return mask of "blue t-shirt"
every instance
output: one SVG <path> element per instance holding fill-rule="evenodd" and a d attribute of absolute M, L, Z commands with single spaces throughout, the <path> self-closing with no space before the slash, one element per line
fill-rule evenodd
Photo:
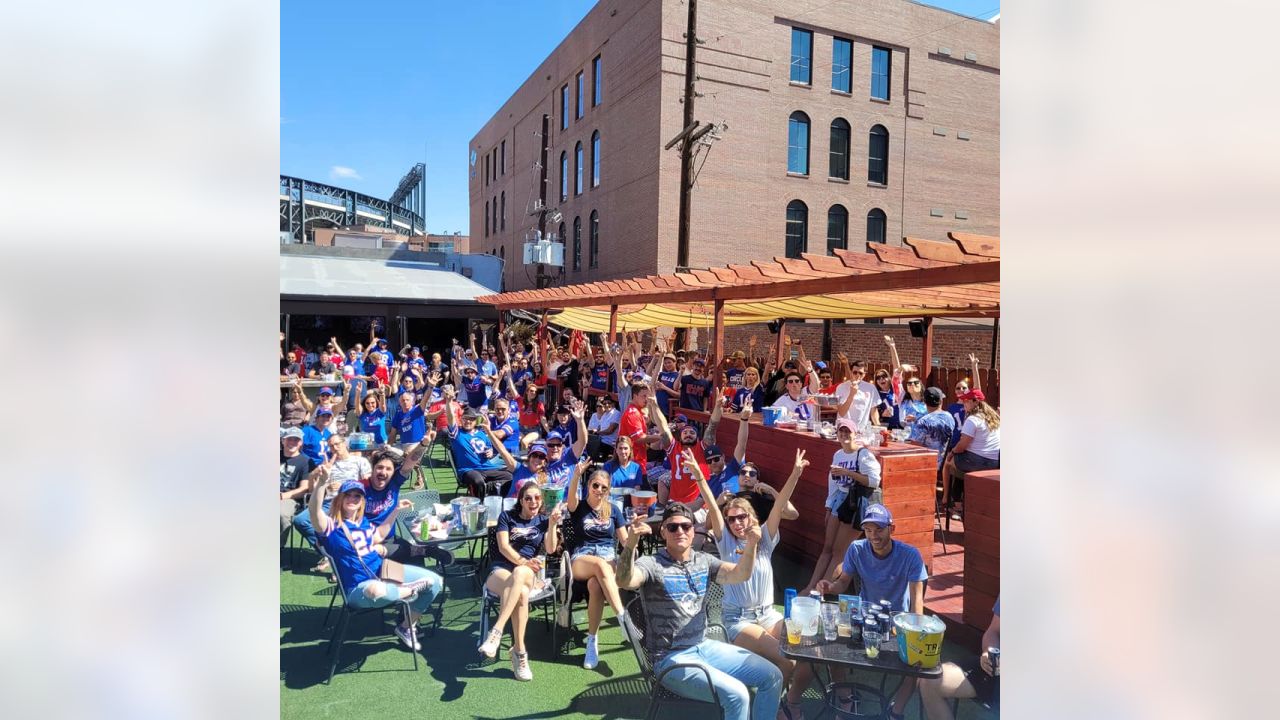
<path fill-rule="evenodd" d="M 373 540 L 375 528 L 365 516 L 358 525 L 349 520 L 343 521 L 351 538 L 335 523 L 330 523 L 327 533 L 319 537 L 319 541 L 324 544 L 325 549 L 334 560 L 335 570 L 340 578 L 342 588 L 348 592 L 364 581 L 376 579 L 383 560 L 373 549 Z"/>
<path fill-rule="evenodd" d="M 386 414 L 381 410 L 373 410 L 375 411 L 365 412 L 360 415 L 360 427 L 362 432 L 373 433 L 375 443 L 380 444 L 386 443 L 387 439 L 387 435 L 384 421 Z"/>
<path fill-rule="evenodd" d="M 461 387 L 466 397 L 466 401 L 469 406 L 475 408 L 480 408 L 486 403 L 486 385 L 477 374 L 472 381 L 467 381 L 465 374 L 461 383 Z"/>
<path fill-rule="evenodd" d="M 462 473 L 472 470 L 493 470 L 505 467 L 505 462 L 492 445 L 486 433 L 478 427 L 469 433 L 456 426 L 450 431 L 451 451 L 456 471 Z"/>
<path fill-rule="evenodd" d="M 913 442 L 917 442 L 928 448 L 938 452 L 938 464 L 941 468 L 947 449 L 950 445 L 951 439 L 956 430 L 953 417 L 945 411 L 937 410 L 926 414 L 918 419 L 913 425 L 908 440 Z"/>
<path fill-rule="evenodd" d="M 725 371 L 726 382 L 729 387 L 738 388 L 742 388 L 745 369 L 739 369 L 735 367 L 731 367 Z"/>
<path fill-rule="evenodd" d="M 712 497 L 717 497 L 725 490 L 735 494 L 740 491 L 739 482 L 739 476 L 742 466 L 734 456 L 728 456 L 725 461 L 725 467 L 721 472 L 712 474 L 708 479 L 708 485 L 712 492 Z"/>
<path fill-rule="evenodd" d="M 370 485 L 366 485 L 366 491 L 365 516 L 373 526 L 378 526 L 395 510 L 399 501 L 400 490 L 406 479 L 403 475 L 397 471 L 393 474 L 388 483 L 381 491 L 373 489 Z M 396 535 L 394 522 L 390 527 L 387 538 L 392 538 Z"/>
<path fill-rule="evenodd" d="M 516 386 L 518 396 L 524 398 L 528 381 L 532 378 L 532 371 L 528 369 L 521 369 L 513 372 L 511 376 L 512 383 Z"/>
<path fill-rule="evenodd" d="M 850 544 L 843 561 L 842 570 L 846 576 L 857 575 L 861 581 L 860 595 L 864 598 L 889 600 L 897 611 L 906 611 L 910 607 L 909 582 L 927 580 L 928 574 L 918 550 L 914 547 L 896 540 L 892 540 L 892 549 L 886 558 L 876 557 L 868 540 L 860 539 Z"/>
<path fill-rule="evenodd" d="M 397 430 L 399 434 L 398 441 L 402 443 L 414 443 L 419 442 L 426 436 L 426 426 L 425 415 L 420 405 L 416 405 L 408 411 L 398 408 L 391 419 L 392 424 Z"/>
<path fill-rule="evenodd" d="M 578 434 L 577 420 L 572 418 L 567 424 L 553 424 L 549 433 L 559 433 L 564 439 L 565 445 L 570 446 L 576 443 Z"/>
<path fill-rule="evenodd" d="M 912 400 L 909 395 L 905 395 L 898 406 L 897 413 L 900 425 L 904 428 L 908 428 L 910 425 L 928 413 L 927 408 L 923 400 Z M 915 419 L 908 422 L 907 417 L 909 415 L 914 416 Z"/>
<path fill-rule="evenodd" d="M 669 415 L 670 395 L 664 390 L 658 389 L 655 394 L 660 409 L 664 415 Z M 673 387 L 679 375 L 679 371 L 674 370 L 672 371 L 662 371 L 658 373 L 658 381 L 669 387 Z"/>
<path fill-rule="evenodd" d="M 954 420 L 954 428 L 949 447 L 953 447 L 960 440 L 961 432 L 966 415 L 964 408 L 963 403 L 958 402 L 950 405 L 946 408 L 946 412 L 950 414 Z"/>
<path fill-rule="evenodd" d="M 567 487 L 578 459 L 572 448 L 567 447 L 559 460 L 548 464 L 546 469 L 547 475 L 547 485 L 552 486 Z M 525 482 L 535 479 L 535 474 L 525 465 L 520 465 L 513 474 L 513 481 L 507 497 L 515 497 L 519 487 Z"/>
<path fill-rule="evenodd" d="M 544 537 L 549 528 L 548 516 L 540 514 L 529 520 L 521 519 L 519 508 L 503 512 L 497 520 L 496 532 L 507 532 L 509 545 L 523 558 L 530 559 L 540 555 L 544 547 Z M 511 570 L 515 566 L 505 556 L 495 551 L 493 566 Z"/>
<path fill-rule="evenodd" d="M 611 459 L 603 465 L 603 470 L 611 475 L 611 487 L 626 488 L 638 488 L 642 486 L 642 468 L 636 461 L 632 460 L 624 467 L 619 465 L 616 459 Z"/>
<path fill-rule="evenodd" d="M 601 362 L 593 365 L 589 372 L 590 374 L 590 387 L 596 390 L 607 391 L 609 386 L 609 382 L 611 373 L 611 368 L 607 363 Z"/>
<path fill-rule="evenodd" d="M 317 464 L 322 464 L 328 456 L 329 449 L 328 440 L 333 433 L 328 427 L 321 431 L 312 424 L 308 423 L 302 427 L 303 441 L 301 452 Z"/>
<path fill-rule="evenodd" d="M 616 537 L 616 530 L 622 526 L 623 522 L 616 512 L 610 512 L 608 520 L 602 517 L 584 501 L 578 504 L 577 508 L 570 516 L 576 531 L 578 542 L 578 547 L 591 546 L 610 546 L 614 544 Z"/>
<path fill-rule="evenodd" d="M 696 379 L 692 374 L 682 377 L 679 407 L 689 409 L 704 411 L 706 398 L 712 386 L 712 382 L 708 379 Z"/>
<path fill-rule="evenodd" d="M 763 386 L 758 385 L 752 390 L 742 387 L 738 388 L 734 393 L 731 403 L 730 411 L 735 412 L 740 412 L 749 397 L 754 412 L 758 413 L 763 412 L 764 404 L 764 395 Z"/>
<path fill-rule="evenodd" d="M 513 454 L 519 451 L 520 436 L 518 418 L 509 411 L 506 421 L 499 423 L 494 417 L 491 421 L 493 429 L 496 433 L 499 431 L 506 431 L 506 435 L 502 441 L 505 448 Z"/>
<path fill-rule="evenodd" d="M 877 386 L 876 390 L 879 395 L 880 401 L 874 411 L 882 413 L 885 408 L 888 408 L 890 412 L 887 417 L 882 414 L 880 417 L 882 423 L 886 425 L 891 429 L 900 429 L 901 425 L 899 421 L 898 412 L 898 402 L 892 387 L 887 391 L 881 391 Z"/>

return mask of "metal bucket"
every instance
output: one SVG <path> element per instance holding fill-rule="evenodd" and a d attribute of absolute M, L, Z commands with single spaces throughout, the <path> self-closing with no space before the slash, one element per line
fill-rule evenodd
<path fill-rule="evenodd" d="M 906 665 L 932 669 L 938 665 L 941 654 L 941 648 L 946 627 L 944 622 L 936 616 L 911 613 L 900 613 L 893 618 L 893 623 L 897 629 L 897 639 L 899 659 Z"/>
<path fill-rule="evenodd" d="M 464 530 L 464 512 L 466 507 L 471 506 L 479 506 L 480 500 L 477 498 L 464 496 L 453 499 L 450 503 L 452 515 L 451 534 L 463 534 Z"/>
<path fill-rule="evenodd" d="M 462 508 L 462 526 L 465 534 L 471 535 L 479 533 L 485 525 L 485 508 L 479 504 L 471 504 Z"/>

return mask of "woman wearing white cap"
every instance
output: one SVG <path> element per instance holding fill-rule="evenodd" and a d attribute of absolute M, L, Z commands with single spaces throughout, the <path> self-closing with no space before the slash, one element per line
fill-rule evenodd
<path fill-rule="evenodd" d="M 328 513 L 322 510 L 322 493 L 313 493 L 309 505 L 310 519 L 324 548 L 336 565 L 335 569 L 347 594 L 346 601 L 351 607 L 364 608 L 381 607 L 402 601 L 409 603 L 408 617 L 394 629 L 402 643 L 413 650 L 421 649 L 416 634 L 416 621 L 430 605 L 443 584 L 440 576 L 424 568 L 383 561 L 386 549 L 382 542 L 390 531 L 397 513 L 389 513 L 384 521 L 375 528 L 364 515 L 366 489 L 359 481 L 349 480 L 341 485 Z M 317 482 L 326 483 L 330 480 L 331 463 L 326 463 L 317 470 Z M 413 507 L 410 501 L 402 500 L 399 507 Z"/>
<path fill-rule="evenodd" d="M 806 595 L 828 574 L 835 548 L 843 548 L 861 535 L 861 515 L 868 502 L 878 502 L 880 479 L 880 465 L 874 454 L 858 441 L 854 421 L 842 416 L 837 422 L 837 438 L 840 444 L 831 461 L 828 482 L 829 491 L 825 505 L 826 510 L 824 543 L 810 580 L 800 595 Z"/>

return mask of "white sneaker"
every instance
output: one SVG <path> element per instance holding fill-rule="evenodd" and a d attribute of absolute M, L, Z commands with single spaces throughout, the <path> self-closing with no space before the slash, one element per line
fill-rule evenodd
<path fill-rule="evenodd" d="M 598 656 L 597 635 L 588 635 L 586 641 L 586 652 L 583 667 L 588 670 L 593 669 L 598 665 Z"/>
<path fill-rule="evenodd" d="M 533 677 L 528 661 L 527 652 L 522 653 L 518 653 L 513 650 L 511 656 L 512 669 L 516 679 L 520 681 L 531 681 Z"/>
<path fill-rule="evenodd" d="M 570 626 L 572 609 L 570 604 L 567 603 L 560 606 L 557 612 L 556 623 L 563 628 L 567 628 Z"/>
<path fill-rule="evenodd" d="M 498 648 L 501 640 L 502 634 L 501 628 L 493 628 L 490 632 L 485 641 L 478 648 L 481 653 L 489 658 L 495 657 Z"/>
<path fill-rule="evenodd" d="M 416 627 L 404 628 L 399 625 L 395 625 L 395 634 L 407 648 L 417 651 L 422 650 L 417 636 Z"/>

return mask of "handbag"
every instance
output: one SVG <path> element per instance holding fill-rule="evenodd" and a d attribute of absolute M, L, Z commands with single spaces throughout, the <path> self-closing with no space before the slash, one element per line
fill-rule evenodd
<path fill-rule="evenodd" d="M 862 516 L 867 506 L 874 503 L 882 503 L 882 492 L 879 486 L 873 488 L 854 481 L 850 485 L 847 496 L 837 510 L 837 518 L 844 523 L 853 524 L 856 528 L 860 526 Z M 855 457 L 855 468 L 859 465 L 862 452 L 867 450 L 863 447 L 859 447 Z"/>
<path fill-rule="evenodd" d="M 357 552 L 357 558 L 368 573 L 377 577 L 384 582 L 393 582 L 399 585 L 404 585 L 404 565 L 396 561 L 383 558 L 379 572 L 374 574 L 361 555 Z M 355 545 L 345 521 L 338 521 L 344 534 L 354 549 Z M 384 590 L 377 595 L 386 594 Z"/>

